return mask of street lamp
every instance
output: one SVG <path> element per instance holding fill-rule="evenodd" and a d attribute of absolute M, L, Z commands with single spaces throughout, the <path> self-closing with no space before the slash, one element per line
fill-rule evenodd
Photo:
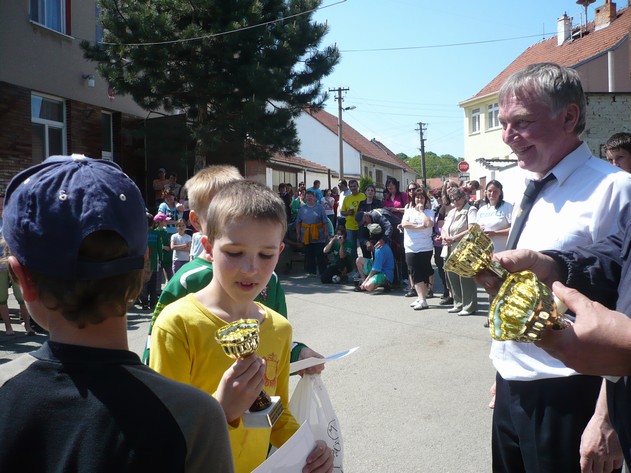
<path fill-rule="evenodd" d="M 342 107 L 342 101 L 338 99 L 338 132 L 339 154 L 339 180 L 343 179 L 344 172 L 343 153 L 343 126 L 342 113 L 343 111 L 354 110 L 357 106 Z"/>

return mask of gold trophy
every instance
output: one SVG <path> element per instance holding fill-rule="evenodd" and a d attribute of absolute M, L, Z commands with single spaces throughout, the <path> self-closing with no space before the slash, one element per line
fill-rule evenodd
<path fill-rule="evenodd" d="M 493 243 L 477 224 L 474 223 L 445 262 L 444 269 L 465 277 L 474 277 L 485 269 L 489 269 L 504 282 L 491 304 L 489 312 L 489 327 L 492 338 L 499 341 L 533 342 L 540 339 L 543 330 L 548 328 L 559 329 L 566 327 L 572 322 L 563 315 L 567 309 L 564 303 L 557 299 L 549 288 L 539 280 L 534 273 L 527 271 L 512 274 L 507 271 L 497 262 L 491 260 L 494 250 Z"/>
<path fill-rule="evenodd" d="M 215 338 L 227 356 L 233 359 L 244 358 L 255 353 L 259 345 L 259 322 L 254 319 L 242 319 L 226 325 L 217 330 Z M 259 395 L 250 408 L 241 416 L 245 426 L 251 428 L 271 428 L 285 410 L 279 396 L 270 396 L 263 390 Z"/>

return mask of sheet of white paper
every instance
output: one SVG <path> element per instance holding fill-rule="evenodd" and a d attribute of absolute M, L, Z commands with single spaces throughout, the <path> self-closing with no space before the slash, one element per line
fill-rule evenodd
<path fill-rule="evenodd" d="M 293 473 L 300 472 L 306 463 L 306 459 L 309 454 L 316 446 L 314 436 L 308 422 L 304 422 L 298 430 L 277 450 L 264 462 L 251 472 L 254 473 Z"/>
<path fill-rule="evenodd" d="M 360 347 L 355 347 L 344 351 L 324 358 L 315 358 L 313 357 L 300 360 L 290 364 L 290 373 L 294 373 L 301 370 L 320 364 L 330 361 L 336 360 L 344 357 L 351 354 L 356 351 Z"/>

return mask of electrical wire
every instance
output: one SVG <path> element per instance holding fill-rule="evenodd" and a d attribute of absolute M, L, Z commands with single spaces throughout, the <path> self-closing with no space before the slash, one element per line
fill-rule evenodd
<path fill-rule="evenodd" d="M 232 30 L 189 38 L 156 42 L 132 43 L 116 43 L 103 41 L 97 44 L 112 46 L 139 47 L 144 46 L 151 46 L 173 44 L 196 41 L 232 34 L 276 23 L 283 22 L 287 20 L 315 12 L 320 10 L 338 5 L 347 1 L 348 0 L 340 0 L 334 3 L 291 15 L 286 17 L 273 20 Z"/>
<path fill-rule="evenodd" d="M 451 43 L 434 45 L 418 46 L 400 47 L 380 48 L 358 49 L 341 49 L 340 53 L 367 52 L 394 51 L 405 50 L 430 49 L 464 46 L 502 42 L 521 39 L 524 39 L 541 36 L 541 32 L 535 35 L 529 35 L 517 37 L 506 38 L 468 42 L 456 43 Z M 556 33 L 544 33 L 544 36 L 551 36 L 556 35 Z"/>

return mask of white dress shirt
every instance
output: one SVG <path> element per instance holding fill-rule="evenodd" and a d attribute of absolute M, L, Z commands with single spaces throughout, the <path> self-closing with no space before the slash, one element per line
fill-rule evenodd
<path fill-rule="evenodd" d="M 556 179 L 544 187 L 534 204 L 516 247 L 537 250 L 566 250 L 590 244 L 618 231 L 620 222 L 626 222 L 630 215 L 631 189 L 631 175 L 592 155 L 587 145 L 583 142 L 577 149 L 568 155 L 551 170 Z M 490 356 L 497 371 L 505 380 L 530 380 L 570 376 L 577 373 L 532 343 L 505 342 L 493 341 Z M 519 210 L 520 197 L 514 208 Z M 527 184 L 525 178 L 521 195 Z"/>

